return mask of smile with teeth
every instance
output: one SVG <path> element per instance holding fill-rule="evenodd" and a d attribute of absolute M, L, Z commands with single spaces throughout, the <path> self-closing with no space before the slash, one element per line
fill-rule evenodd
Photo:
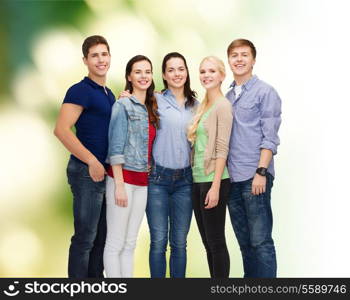
<path fill-rule="evenodd" d="M 148 80 L 142 80 L 138 81 L 139 84 L 144 85 L 148 83 Z"/>
<path fill-rule="evenodd" d="M 105 65 L 100 65 L 96 66 L 98 69 L 103 70 L 108 66 Z"/>
<path fill-rule="evenodd" d="M 205 84 L 207 84 L 213 81 L 212 79 L 204 79 L 203 82 Z"/>

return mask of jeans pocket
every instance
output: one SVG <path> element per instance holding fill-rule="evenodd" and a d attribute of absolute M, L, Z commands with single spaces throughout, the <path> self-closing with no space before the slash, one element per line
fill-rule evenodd
<path fill-rule="evenodd" d="M 106 190 L 106 178 L 105 176 L 104 180 L 103 180 L 99 182 L 94 182 L 95 184 L 95 191 L 98 193 L 100 193 L 104 194 Z"/>
<path fill-rule="evenodd" d="M 76 173 L 80 172 L 80 171 L 82 168 L 83 163 L 79 162 L 76 160 L 72 158 L 70 158 L 70 159 L 67 166 L 67 174 L 68 172 L 71 173 Z"/>
<path fill-rule="evenodd" d="M 148 177 L 148 182 L 151 183 L 155 183 L 155 181 L 156 177 L 154 175 L 150 174 Z"/>
<path fill-rule="evenodd" d="M 184 180 L 187 184 L 191 184 L 192 186 L 193 182 L 193 178 L 192 173 L 188 173 L 190 174 L 185 174 L 184 176 Z"/>
<path fill-rule="evenodd" d="M 257 195 L 254 195 L 250 192 L 243 192 L 243 197 L 245 201 L 245 205 L 248 215 L 248 216 L 255 217 L 266 214 L 265 199 L 265 193 Z"/>
<path fill-rule="evenodd" d="M 81 171 L 80 169 L 81 175 L 83 178 L 90 178 L 92 181 L 92 179 L 89 172 L 89 167 L 87 165 L 85 166 L 86 165 L 82 166 Z"/>

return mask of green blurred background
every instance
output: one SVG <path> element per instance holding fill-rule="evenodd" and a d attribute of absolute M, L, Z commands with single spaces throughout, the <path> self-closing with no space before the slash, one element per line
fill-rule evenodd
<path fill-rule="evenodd" d="M 153 61 L 156 86 L 158 90 L 162 89 L 160 64 L 165 54 L 174 50 L 182 53 L 188 60 L 192 85 L 202 99 L 203 93 L 198 80 L 198 64 L 205 55 L 216 55 L 226 61 L 226 48 L 233 39 L 243 37 L 254 41 L 258 51 L 255 73 L 278 89 L 283 102 L 283 121 L 280 133 L 282 143 L 276 161 L 277 176 L 273 190 L 274 232 L 279 267 L 278 274 L 282 277 L 314 277 L 350 276 L 348 255 L 350 248 L 348 233 L 350 226 L 348 214 L 350 208 L 346 191 L 348 167 L 348 126 L 349 96 L 346 92 L 350 45 L 347 30 L 349 5 L 347 1 L 308 0 L 210 0 L 152 0 L 20 1 L 0 0 L 0 167 L 0 277 L 66 277 L 68 247 L 73 228 L 71 194 L 66 181 L 65 169 L 69 154 L 53 135 L 55 120 L 66 90 L 87 73 L 82 61 L 81 45 L 85 37 L 94 34 L 104 35 L 111 45 L 112 63 L 108 78 L 108 85 L 117 96 L 122 89 L 125 64 L 135 54 L 145 54 Z M 209 277 L 205 253 L 193 218 L 188 241 L 188 277 Z M 147 223 L 144 219 L 136 250 L 135 277 L 149 277 L 148 258 L 149 237 Z M 231 260 L 231 277 L 242 277 L 242 265 L 239 251 L 229 219 L 226 230 Z M 233 77 L 227 67 L 227 77 L 222 88 L 226 92 Z"/>

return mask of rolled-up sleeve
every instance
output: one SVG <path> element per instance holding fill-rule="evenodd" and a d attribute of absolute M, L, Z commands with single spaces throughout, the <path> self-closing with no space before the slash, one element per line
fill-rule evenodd
<path fill-rule="evenodd" d="M 218 105 L 217 114 L 217 124 L 216 149 L 216 158 L 227 158 L 229 148 L 229 144 L 232 126 L 233 117 L 232 112 L 232 107 L 229 101 L 225 100 L 219 107 Z"/>
<path fill-rule="evenodd" d="M 278 132 L 281 122 L 281 100 L 277 92 L 272 88 L 270 88 L 263 97 L 261 101 L 261 126 L 263 138 L 259 149 L 267 149 L 272 151 L 273 155 L 277 154 L 277 148 L 280 143 Z"/>
<path fill-rule="evenodd" d="M 125 108 L 123 104 L 118 101 L 116 101 L 112 108 L 112 112 L 111 119 L 109 127 L 109 143 L 107 161 L 110 165 L 116 165 L 125 163 L 124 153 L 124 149 L 126 142 L 128 130 L 128 122 L 127 113 Z"/>

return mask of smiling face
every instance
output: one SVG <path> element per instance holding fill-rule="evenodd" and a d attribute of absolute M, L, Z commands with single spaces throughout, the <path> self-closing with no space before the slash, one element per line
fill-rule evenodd
<path fill-rule="evenodd" d="M 98 44 L 89 48 L 89 51 L 87 57 L 84 57 L 83 60 L 88 69 L 89 75 L 92 79 L 99 78 L 105 78 L 108 70 L 110 66 L 110 61 L 111 57 L 106 45 L 104 44 Z"/>
<path fill-rule="evenodd" d="M 218 64 L 211 60 L 206 59 L 201 63 L 199 73 L 200 71 L 200 81 L 203 87 L 208 90 L 220 87 L 223 80 L 224 80 L 225 76 L 220 70 Z"/>
<path fill-rule="evenodd" d="M 132 86 L 134 90 L 145 91 L 149 88 L 152 83 L 152 81 L 153 77 L 151 64 L 147 61 L 146 60 L 142 60 L 142 61 L 135 62 L 132 66 L 131 72 L 130 73 L 127 77 L 128 81 L 130 81 Z"/>
<path fill-rule="evenodd" d="M 174 58 L 170 58 L 166 63 L 166 66 L 165 71 L 163 74 L 163 78 L 167 83 L 169 88 L 183 88 L 185 84 L 188 75 L 184 60 L 178 57 L 172 57 Z"/>
<path fill-rule="evenodd" d="M 254 58 L 250 47 L 248 46 L 240 46 L 232 49 L 228 56 L 228 62 L 235 78 L 235 79 L 239 79 L 245 81 L 251 77 L 252 75 L 253 67 L 255 63 L 255 59 Z"/>

